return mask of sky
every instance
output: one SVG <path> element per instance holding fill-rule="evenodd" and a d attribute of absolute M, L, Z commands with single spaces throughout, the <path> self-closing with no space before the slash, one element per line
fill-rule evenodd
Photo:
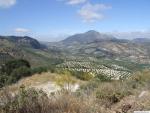
<path fill-rule="evenodd" d="M 109 33 L 113 34 L 113 35 L 125 38 L 147 37 L 150 37 L 150 0 L 0 0 L 0 35 L 13 35 L 22 36 L 26 35 L 31 36 L 39 40 L 44 41 L 57 41 L 62 39 L 72 34 L 85 32 L 89 30 L 95 30 L 100 32 Z"/>

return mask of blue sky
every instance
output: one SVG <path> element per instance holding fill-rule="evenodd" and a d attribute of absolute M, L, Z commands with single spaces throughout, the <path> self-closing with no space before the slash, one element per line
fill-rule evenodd
<path fill-rule="evenodd" d="M 59 40 L 68 35 L 80 32 L 84 32 L 90 30 L 96 30 L 100 32 L 124 33 L 139 32 L 150 33 L 150 0 L 0 0 L 0 35 L 27 35 L 31 36 L 36 37 L 40 40 L 51 41 Z"/>

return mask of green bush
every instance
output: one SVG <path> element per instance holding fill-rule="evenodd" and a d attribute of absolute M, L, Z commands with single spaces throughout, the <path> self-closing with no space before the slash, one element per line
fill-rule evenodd
<path fill-rule="evenodd" d="M 30 65 L 28 61 L 21 59 L 17 60 L 15 60 L 9 61 L 5 64 L 1 66 L 1 70 L 0 83 L 0 87 L 2 87 L 6 85 L 6 84 L 10 84 L 16 82 L 21 78 L 23 77 L 30 76 L 31 74 Z"/>
<path fill-rule="evenodd" d="M 24 66 L 19 68 L 13 70 L 13 71 L 10 76 L 11 76 L 12 82 L 15 82 L 19 80 L 20 78 L 30 76 L 31 74 L 30 68 Z"/>
<path fill-rule="evenodd" d="M 13 71 L 13 70 L 24 66 L 30 68 L 30 63 L 28 61 L 21 59 L 17 60 L 8 61 L 6 64 L 3 65 L 1 69 L 2 73 L 7 73 L 5 74 L 10 75 Z"/>
<path fill-rule="evenodd" d="M 107 82 L 111 81 L 111 77 L 103 74 L 99 74 L 95 76 L 97 77 L 95 78 L 99 78 L 97 79 L 103 82 Z"/>
<path fill-rule="evenodd" d="M 7 82 L 9 78 L 7 75 L 2 75 L 1 73 L 0 78 L 0 88 L 1 88 L 6 85 Z"/>
<path fill-rule="evenodd" d="M 72 71 L 72 73 L 71 71 L 72 75 L 81 80 L 83 80 L 87 81 L 92 79 L 93 77 L 93 75 L 87 72 L 77 71 Z"/>
<path fill-rule="evenodd" d="M 30 67 L 30 63 L 28 61 L 21 59 L 16 59 L 18 60 L 14 60 L 6 62 L 6 64 L 2 65 L 0 68 L 0 87 L 1 87 L 5 86 L 3 85 L 7 83 L 9 84 L 17 82 L 17 81 L 23 77 L 29 76 L 34 74 L 36 73 L 41 74 L 43 72 L 52 71 L 50 72 L 55 72 L 55 68 L 51 66 L 43 67 L 32 68 Z"/>
<path fill-rule="evenodd" d="M 47 72 L 48 70 L 48 68 L 46 67 L 39 67 L 31 69 L 31 73 L 34 74 L 36 73 L 41 74 L 43 72 Z"/>

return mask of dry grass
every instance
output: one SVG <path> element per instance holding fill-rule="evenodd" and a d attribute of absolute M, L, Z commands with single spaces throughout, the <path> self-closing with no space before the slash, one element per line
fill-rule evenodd
<path fill-rule="evenodd" d="M 28 88 L 33 86 L 40 85 L 44 83 L 46 83 L 50 81 L 54 81 L 55 77 L 60 75 L 56 74 L 53 74 L 55 73 L 46 72 L 48 73 L 36 74 L 26 78 L 24 78 L 20 80 L 16 83 L 10 86 L 8 86 L 10 90 L 10 91 L 15 92 L 23 85 Z"/>
<path fill-rule="evenodd" d="M 24 84 L 26 86 L 37 85 L 50 81 L 54 81 L 55 77 L 59 75 L 57 74 L 53 74 L 55 73 L 46 72 L 48 73 L 36 74 L 30 77 L 26 78 L 25 78 L 19 81 L 18 84 Z"/>
<path fill-rule="evenodd" d="M 2 96 L 1 94 L 1 102 L 3 102 L 4 103 L 0 105 L 0 113 L 96 113 L 96 111 L 93 111 L 92 108 L 92 102 L 89 102 L 89 100 L 81 98 L 75 97 L 77 96 L 70 94 L 72 93 L 60 92 L 62 93 L 56 96 L 51 96 L 51 98 L 47 98 L 49 97 L 43 92 L 32 89 L 25 90 L 24 88 L 21 88 L 19 93 L 15 96 L 13 97 L 8 93 L 10 92 L 4 92 Z"/>
<path fill-rule="evenodd" d="M 80 92 L 71 93 L 61 92 L 57 93 L 57 95 L 54 94 L 49 97 L 44 93 L 42 93 L 39 91 L 30 90 L 22 91 L 24 93 L 19 93 L 14 97 L 10 96 L 7 92 L 0 98 L 1 101 L 2 99 L 5 103 L 4 106 L 0 106 L 3 111 L 2 113 L 131 113 L 136 110 L 150 110 L 150 75 L 149 71 L 144 71 L 143 73 L 139 73 L 135 75 L 133 75 L 130 79 L 123 81 L 99 82 L 95 84 L 90 81 L 88 82 L 93 83 L 88 86 L 88 84 L 84 84 L 87 88 L 81 90 L 81 94 Z M 33 77 L 25 78 L 20 81 L 15 85 L 20 85 L 24 83 L 26 86 L 37 85 L 43 84 L 50 81 L 55 81 L 57 77 L 61 76 L 62 75 L 47 73 L 43 73 L 39 75 L 38 74 L 31 76 Z M 85 82 L 79 81 L 77 82 L 81 83 Z M 13 106 L 17 104 L 17 108 Z M 135 84 L 137 85 L 135 88 Z M 7 91 L 10 92 L 10 90 Z M 6 104 L 9 103 L 9 105 Z"/>
<path fill-rule="evenodd" d="M 35 74 L 29 77 L 24 78 L 20 80 L 16 83 L 10 86 L 8 86 L 8 87 L 11 92 L 17 92 L 18 90 L 22 85 L 26 87 L 27 88 L 36 87 L 45 86 L 43 85 L 48 85 L 49 83 L 56 84 L 57 87 L 57 77 L 58 79 L 61 75 L 62 77 L 62 75 L 54 73 L 46 72 L 45 73 L 37 74 Z M 77 82 L 76 83 L 80 85 L 81 84 L 85 83 L 86 82 L 77 79 L 73 77 L 71 78 L 73 79 Z"/>

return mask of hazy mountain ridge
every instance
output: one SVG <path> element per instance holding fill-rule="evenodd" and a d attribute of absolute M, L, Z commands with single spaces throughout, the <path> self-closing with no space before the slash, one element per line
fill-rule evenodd
<path fill-rule="evenodd" d="M 48 50 L 45 45 L 41 44 L 40 42 L 33 38 L 26 36 L 22 37 L 16 36 L 0 36 L 0 51 L 1 63 L 8 62 L 6 61 L 13 59 L 11 58 L 18 59 L 25 59 L 29 61 L 32 65 L 36 67 L 41 66 L 45 66 L 53 64 L 55 64 L 56 61 L 57 63 L 57 59 L 59 55 L 55 55 L 59 53 L 54 51 Z"/>
<path fill-rule="evenodd" d="M 37 40 L 27 36 L 21 36 L 23 37 L 19 36 L 0 36 L 0 41 L 5 40 L 10 41 L 10 43 L 14 43 L 15 45 L 22 46 L 31 47 L 35 49 L 41 49 L 42 47 L 42 46 Z"/>
<path fill-rule="evenodd" d="M 100 33 L 96 31 L 92 30 L 85 33 L 76 34 L 67 38 L 66 39 L 59 42 L 46 44 L 46 45 L 42 44 L 35 39 L 31 38 L 27 36 L 22 37 L 12 36 L 0 36 L 0 40 L 1 52 L 3 47 L 3 51 L 8 52 L 12 54 L 12 56 L 19 56 L 9 51 L 18 51 L 14 53 L 19 53 L 21 57 L 22 56 L 24 56 L 20 54 L 21 52 L 22 51 L 18 49 L 21 47 L 25 47 L 35 49 L 39 49 L 43 51 L 45 49 L 50 52 L 53 53 L 57 53 L 57 55 L 62 52 L 65 56 L 66 53 L 72 54 L 77 56 L 83 54 L 81 55 L 95 56 L 106 57 L 110 58 L 125 59 L 130 60 L 135 62 L 144 63 L 149 63 L 150 55 L 150 46 L 149 48 L 150 39 L 145 39 L 139 38 L 131 40 L 123 39 L 118 39 L 115 37 L 114 36 L 101 33 Z M 47 45 L 48 46 L 49 49 L 47 49 Z"/>
<path fill-rule="evenodd" d="M 118 39 L 115 37 L 114 36 L 101 33 L 92 30 L 85 33 L 77 34 L 76 34 L 67 38 L 66 39 L 56 43 L 50 45 L 50 49 L 51 47 L 55 47 L 62 50 L 66 50 L 70 52 L 70 54 L 81 54 L 106 57 L 110 57 L 127 59 L 135 62 L 144 63 L 150 63 L 149 61 L 150 57 L 149 50 L 150 52 L 149 43 L 150 43 L 149 39 L 139 39 L 139 38 L 132 40 L 122 39 Z"/>
<path fill-rule="evenodd" d="M 96 42 L 103 41 L 115 40 L 116 38 L 110 35 L 104 34 L 100 34 L 99 32 L 93 30 L 86 32 L 87 33 L 76 34 L 67 38 L 61 42 L 67 44 L 77 42 L 81 44 L 86 43 Z"/>
<path fill-rule="evenodd" d="M 135 38 L 137 39 L 133 39 L 132 42 L 135 43 L 146 44 L 150 44 L 150 39 L 148 38 Z"/>
<path fill-rule="evenodd" d="M 50 63 L 46 61 L 53 61 L 49 59 L 57 59 L 72 60 L 72 56 L 74 56 L 77 60 L 80 56 L 86 58 L 90 57 L 97 58 L 116 59 L 122 61 L 122 60 L 126 60 L 131 62 L 142 63 L 142 64 L 149 63 L 150 55 L 150 49 L 149 44 L 142 43 L 141 44 L 139 40 L 138 42 L 136 41 L 140 39 L 129 40 L 123 39 L 118 39 L 114 36 L 101 33 L 92 30 L 85 33 L 77 34 L 76 34 L 67 38 L 66 39 L 59 42 L 42 44 L 35 39 L 26 36 L 22 37 L 10 36 L 0 36 L 0 51 L 3 52 L 7 53 L 13 57 L 16 58 L 24 58 L 30 60 L 34 65 L 46 64 Z"/>

